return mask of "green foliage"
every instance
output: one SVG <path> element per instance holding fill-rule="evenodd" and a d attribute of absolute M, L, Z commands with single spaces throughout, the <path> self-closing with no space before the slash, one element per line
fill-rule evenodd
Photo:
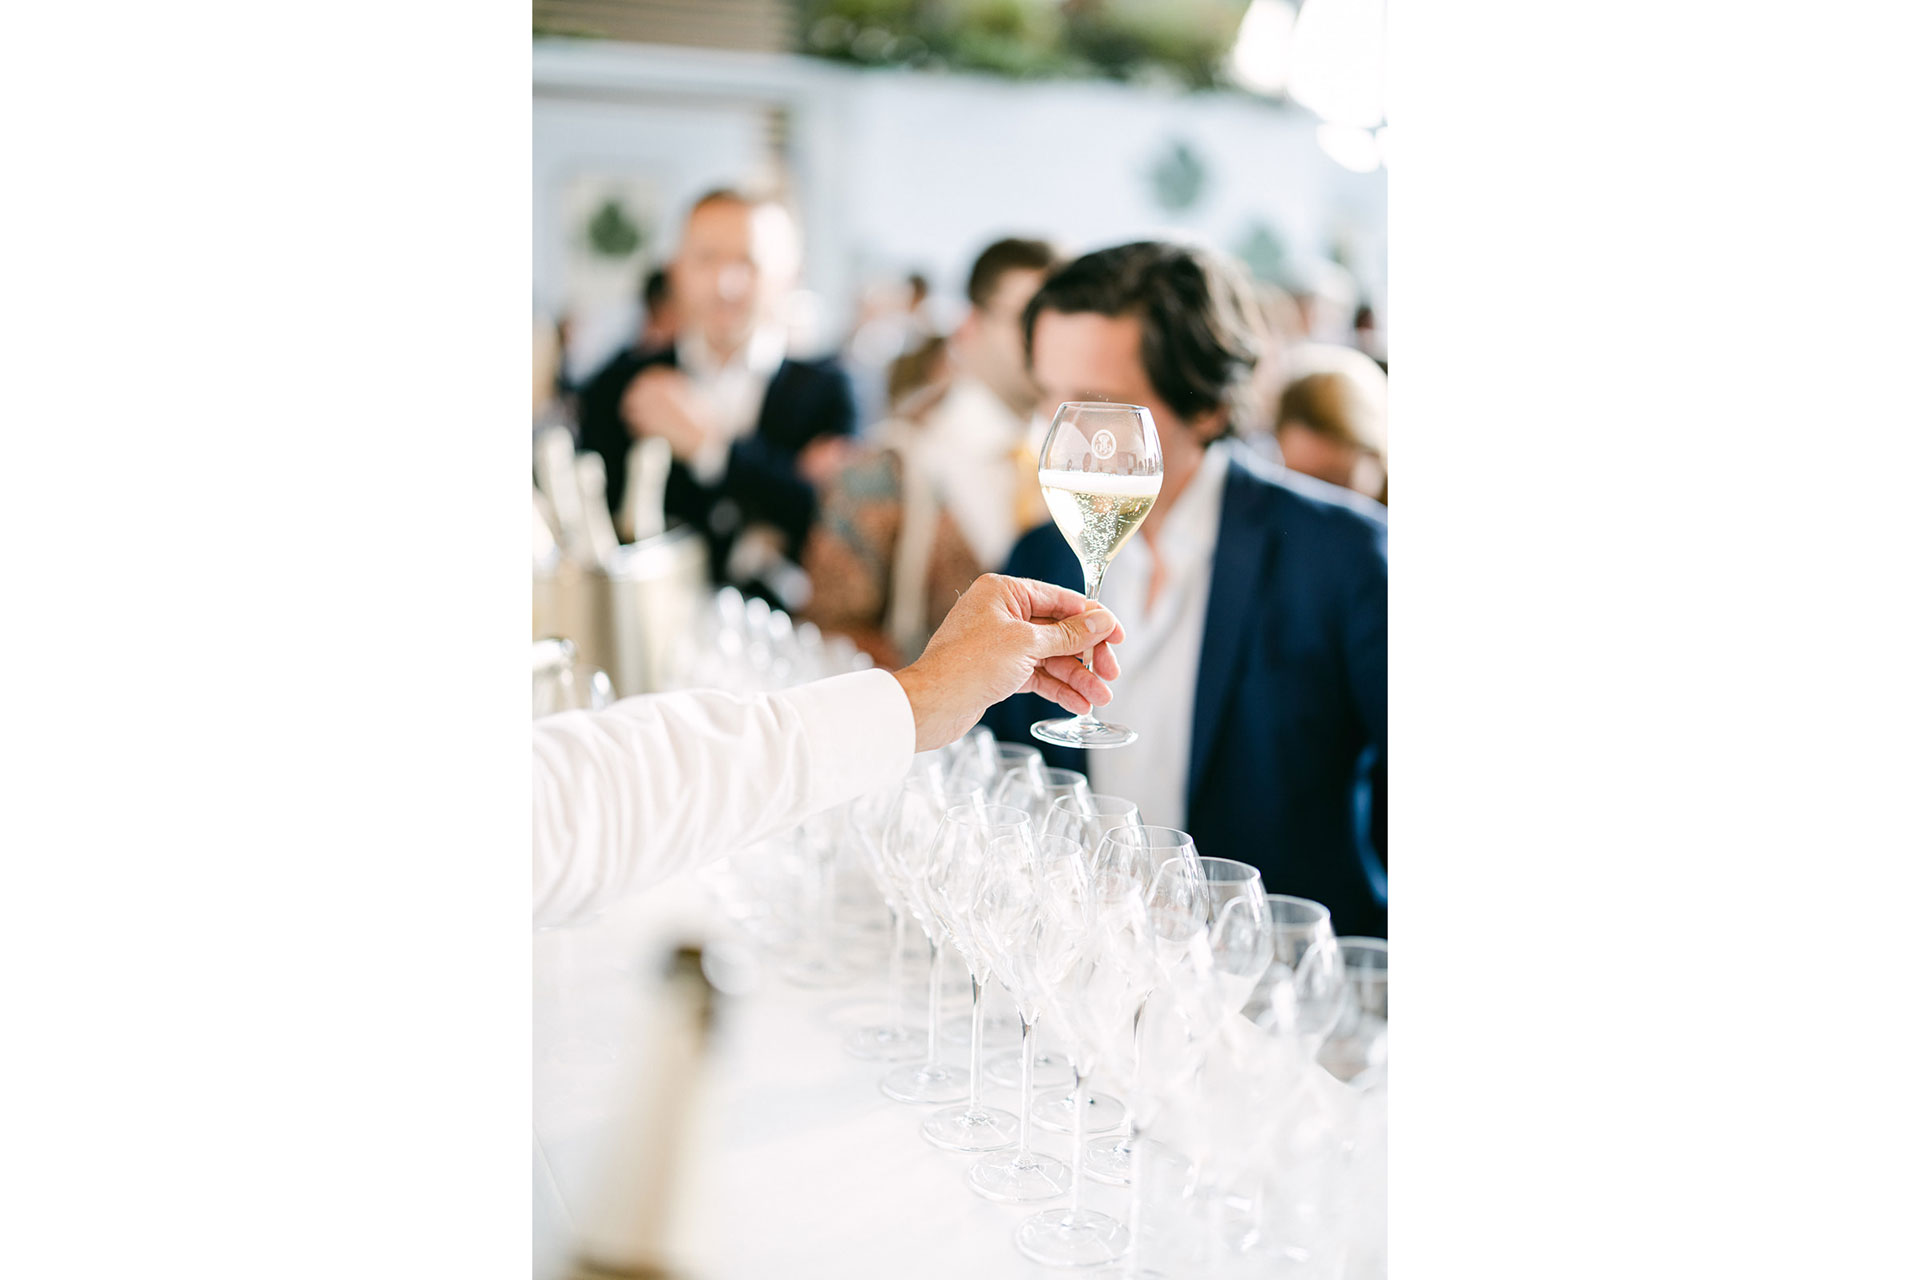
<path fill-rule="evenodd" d="M 1208 175 L 1204 162 L 1185 142 L 1175 140 L 1154 164 L 1148 174 L 1156 202 L 1165 210 L 1175 213 L 1186 211 L 1198 203 L 1206 185 Z"/>
<path fill-rule="evenodd" d="M 1232 43 L 1245 8 L 1244 0 L 801 0 L 801 51 L 818 56 L 870 65 L 922 65 L 980 71 L 1016 77 L 1102 76 L 1131 79 L 1172 79 L 1195 88 L 1221 85 L 1220 66 Z"/>
<path fill-rule="evenodd" d="M 1264 221 L 1256 219 L 1250 222 L 1246 230 L 1234 248 L 1235 255 L 1244 262 L 1255 279 L 1266 283 L 1281 284 L 1286 280 L 1286 247 L 1282 238 Z"/>
<path fill-rule="evenodd" d="M 638 251 L 645 239 L 644 233 L 617 199 L 610 197 L 603 201 L 586 225 L 586 243 L 596 256 L 618 260 L 628 258 Z"/>

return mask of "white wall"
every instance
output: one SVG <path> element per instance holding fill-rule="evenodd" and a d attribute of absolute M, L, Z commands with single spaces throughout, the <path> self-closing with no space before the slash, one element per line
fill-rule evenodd
<path fill-rule="evenodd" d="M 857 287 L 873 273 L 924 268 L 945 292 L 957 293 L 974 253 L 1001 234 L 1045 234 L 1084 250 L 1172 229 L 1233 249 L 1256 215 L 1275 229 L 1294 252 L 1322 255 L 1337 234 L 1350 242 L 1359 283 L 1385 315 L 1386 175 L 1344 171 L 1317 148 L 1312 117 L 1296 108 L 1235 95 L 1164 92 L 1101 82 L 1018 83 L 994 78 L 856 69 L 809 59 L 587 42 L 536 41 L 533 60 L 534 289 L 536 300 L 562 305 L 566 272 L 561 203 L 568 174 L 616 168 L 657 184 L 666 201 L 666 239 L 679 209 L 704 187 L 744 179 L 764 158 L 758 120 L 768 104 L 788 112 L 790 171 L 807 238 L 807 286 L 818 293 L 827 331 L 843 332 Z M 1200 155 L 1208 176 L 1199 204 L 1182 214 L 1165 213 L 1155 203 L 1147 172 L 1176 138 Z"/>
<path fill-rule="evenodd" d="M 892 267 L 925 265 L 957 290 L 975 251 L 1000 234 L 1054 234 L 1085 250 L 1172 230 L 1201 236 L 1223 249 L 1236 246 L 1255 217 L 1267 222 L 1294 251 L 1323 256 L 1336 231 L 1344 228 L 1356 251 L 1356 270 L 1371 292 L 1385 291 L 1385 175 L 1358 175 L 1334 165 L 1317 146 L 1312 118 L 1294 109 L 1229 95 L 1177 95 L 1106 83 L 1070 82 L 1023 84 L 974 78 L 857 73 L 848 170 L 861 178 L 847 212 L 862 257 Z M 1147 174 L 1177 139 L 1201 158 L 1207 175 L 1198 203 L 1180 214 L 1158 207 Z"/>

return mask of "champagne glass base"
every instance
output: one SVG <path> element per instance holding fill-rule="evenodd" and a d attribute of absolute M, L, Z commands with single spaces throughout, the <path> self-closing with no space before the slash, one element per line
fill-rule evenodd
<path fill-rule="evenodd" d="M 924 1056 L 926 1039 L 925 1027 L 894 1027 L 882 1025 L 856 1027 L 847 1033 L 843 1042 L 844 1050 L 851 1056 L 865 1060 L 902 1061 Z"/>
<path fill-rule="evenodd" d="M 1123 1134 L 1089 1143 L 1085 1149 L 1083 1171 L 1088 1178 L 1110 1185 L 1127 1186 L 1131 1181 L 1134 1146 L 1142 1147 L 1141 1155 L 1147 1159 L 1169 1160 L 1173 1158 L 1170 1149 L 1153 1139 L 1135 1138 L 1131 1145 Z"/>
<path fill-rule="evenodd" d="M 921 1127 L 922 1136 L 933 1145 L 949 1150 L 968 1152 L 997 1151 L 1013 1145 L 1018 1135 L 1018 1118 L 1007 1112 L 996 1108 L 981 1107 L 974 1110 L 962 1105 L 944 1109 L 928 1118 Z"/>
<path fill-rule="evenodd" d="M 1032 1123 L 1053 1132 L 1070 1133 L 1074 1131 L 1074 1101 L 1070 1091 L 1062 1090 L 1051 1094 L 1035 1097 L 1031 1115 Z M 1125 1118 L 1125 1107 L 1110 1095 L 1089 1091 L 1082 1114 L 1082 1134 L 1099 1134 L 1118 1128 Z"/>
<path fill-rule="evenodd" d="M 1050 1199 L 1070 1191 L 1072 1172 L 1067 1164 L 1050 1156 L 1029 1151 L 984 1157 L 970 1168 L 967 1179 L 972 1190 L 986 1199 L 1007 1203 L 1029 1202 Z"/>
<path fill-rule="evenodd" d="M 1023 1255 L 1044 1265 L 1060 1267 L 1086 1267 L 1102 1265 L 1120 1260 L 1125 1252 L 1128 1236 L 1125 1226 L 1112 1216 L 1089 1210 L 1055 1209 L 1037 1214 L 1023 1222 L 1015 1232 L 1015 1244 Z"/>
<path fill-rule="evenodd" d="M 879 1088 L 884 1095 L 897 1101 L 910 1104 L 949 1103 L 965 1099 L 968 1093 L 968 1084 L 964 1074 L 953 1071 L 941 1064 L 923 1063 L 896 1067 L 880 1079 Z"/>
<path fill-rule="evenodd" d="M 1020 1087 L 1020 1053 L 1016 1050 L 998 1054 L 984 1060 L 982 1073 L 985 1080 L 1000 1087 L 1016 1089 Z M 1038 1053 L 1033 1062 L 1033 1083 L 1036 1088 L 1043 1089 L 1069 1086 L 1072 1081 L 1071 1068 L 1062 1060 Z"/>
<path fill-rule="evenodd" d="M 1034 723 L 1030 728 L 1031 735 L 1039 740 L 1063 746 L 1082 749 L 1120 747 L 1134 742 L 1139 734 L 1124 726 L 1072 717 Z"/>
<path fill-rule="evenodd" d="M 982 1033 L 982 1047 L 999 1049 L 1018 1044 L 1020 1029 L 1017 1019 L 1003 1017 L 995 1018 L 983 1018 Z M 971 1013 L 964 1016 L 947 1019 L 942 1026 L 942 1042 L 955 1045 L 969 1045 L 971 1041 Z M 1015 1085 L 1018 1082 L 1016 1066 Z"/>

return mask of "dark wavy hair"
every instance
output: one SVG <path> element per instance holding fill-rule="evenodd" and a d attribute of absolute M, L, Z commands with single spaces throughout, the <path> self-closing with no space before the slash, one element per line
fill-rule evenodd
<path fill-rule="evenodd" d="M 1237 264 L 1199 247 L 1149 240 L 1101 250 L 1081 256 L 1052 275 L 1030 301 L 1023 316 L 1027 360 L 1031 367 L 1035 322 L 1041 311 L 1141 317 L 1141 360 L 1155 393 L 1187 423 L 1224 407 L 1230 432 L 1241 417 L 1240 397 L 1259 350 L 1259 332 L 1250 284 Z"/>

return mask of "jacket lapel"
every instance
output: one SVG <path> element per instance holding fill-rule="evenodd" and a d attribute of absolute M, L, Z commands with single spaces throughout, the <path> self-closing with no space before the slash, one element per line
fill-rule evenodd
<path fill-rule="evenodd" d="M 1195 697 L 1186 801 L 1190 827 L 1193 798 L 1212 755 L 1254 620 L 1253 601 L 1269 592 L 1272 536 L 1264 521 L 1258 480 L 1236 460 L 1230 463 L 1222 498 L 1220 531 L 1214 554 Z"/>

